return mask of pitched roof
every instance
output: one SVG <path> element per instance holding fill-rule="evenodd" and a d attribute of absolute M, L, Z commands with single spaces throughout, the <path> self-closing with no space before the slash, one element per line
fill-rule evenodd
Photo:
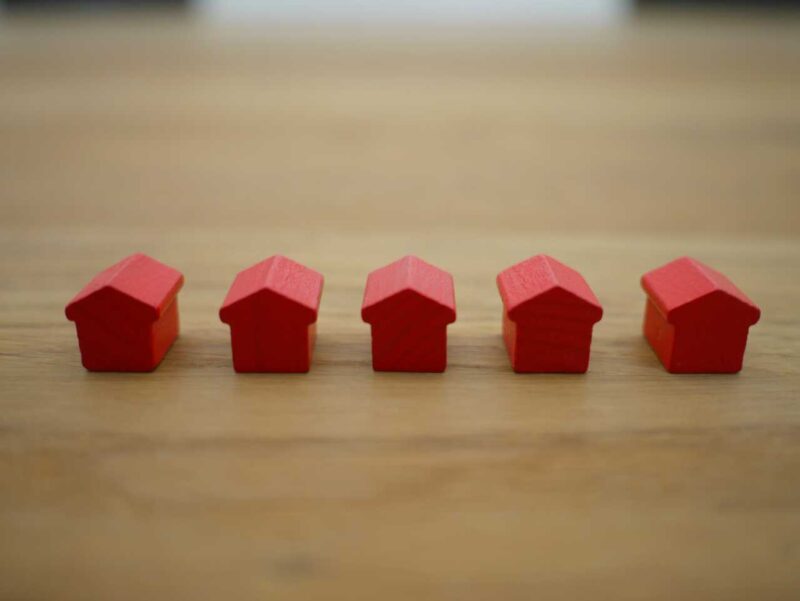
<path fill-rule="evenodd" d="M 562 305 L 567 304 L 577 312 L 585 315 L 588 321 L 597 322 L 602 316 L 602 308 L 599 301 L 580 273 L 547 255 L 537 255 L 512 266 L 501 272 L 497 277 L 497 284 L 502 300 L 510 318 L 515 321 L 523 317 L 528 310 L 550 301 Z"/>
<path fill-rule="evenodd" d="M 711 298 L 712 295 L 721 295 L 740 304 L 744 318 L 752 325 L 757 322 L 760 316 L 760 309 L 724 275 L 699 261 L 690 257 L 682 257 L 666 264 L 647 273 L 641 278 L 641 285 L 663 315 L 670 321 L 679 316 L 682 310 L 698 301 Z"/>
<path fill-rule="evenodd" d="M 382 316 L 381 306 L 391 299 L 398 298 L 401 293 L 409 292 L 424 300 L 440 315 L 444 323 L 452 323 L 456 320 L 454 285 L 452 275 L 430 264 L 415 256 L 409 255 L 372 272 L 368 276 L 362 306 L 362 320 L 371 323 Z"/>
<path fill-rule="evenodd" d="M 70 301 L 65 310 L 68 319 L 75 320 L 81 311 L 81 307 L 102 291 L 112 291 L 130 300 L 142 313 L 144 317 L 153 320 L 158 319 L 183 285 L 184 279 L 180 272 L 142 253 L 137 253 L 127 257 L 98 274 Z"/>
<path fill-rule="evenodd" d="M 279 299 L 290 301 L 285 305 L 287 309 L 294 308 L 299 318 L 309 323 L 316 321 L 323 285 L 323 275 L 282 255 L 274 255 L 244 270 L 238 274 L 230 288 L 219 313 L 222 321 L 228 323 L 234 316 L 238 308 L 249 302 L 254 301 L 260 293 L 267 291 Z"/>

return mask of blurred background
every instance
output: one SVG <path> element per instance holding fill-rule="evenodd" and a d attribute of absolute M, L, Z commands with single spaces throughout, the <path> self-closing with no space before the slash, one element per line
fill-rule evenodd
<path fill-rule="evenodd" d="M 262 219 L 275 226 L 379 228 L 506 227 L 526 219 L 529 230 L 573 232 L 729 232 L 792 235 L 798 231 L 797 84 L 797 1 L 701 2 L 612 0 L 402 1 L 315 0 L 308 2 L 237 0 L 157 1 L 4 0 L 0 26 L 0 169 L 5 183 L 0 214 L 20 223 L 44 219 L 62 224 L 125 219 L 127 224 L 149 224 L 166 213 L 187 222 L 242 224 Z M 48 209 L 35 209 L 46 198 Z"/>
<path fill-rule="evenodd" d="M 239 225 L 261 221 L 280 227 L 398 228 L 506 228 L 525 220 L 529 231 L 588 233 L 661 231 L 670 234 L 742 232 L 751 235 L 795 235 L 798 231 L 798 127 L 797 1 L 705 2 L 611 0 L 401 1 L 316 0 L 308 2 L 238 0 L 138 1 L 5 0 L 0 18 L 0 166 L 5 184 L 0 215 L 21 222 L 150 224 L 167 215 L 189 223 Z M 46 198 L 48 210 L 35 208 Z"/>

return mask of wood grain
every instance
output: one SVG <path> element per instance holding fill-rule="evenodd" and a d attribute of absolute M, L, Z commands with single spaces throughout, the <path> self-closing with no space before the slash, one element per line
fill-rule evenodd
<path fill-rule="evenodd" d="M 800 29 L 796 21 L 650 21 L 597 32 L 432 32 L 371 34 L 212 29 L 198 22 L 140 20 L 125 23 L 6 21 L 0 30 L 0 597 L 7 599 L 223 599 L 791 599 L 800 588 L 800 107 Z M 152 374 L 91 374 L 81 369 L 73 326 L 63 316 L 65 302 L 97 271 L 133 251 L 145 252 L 183 271 L 182 335 L 160 368 Z M 688 253 L 726 273 L 764 310 L 751 334 L 744 370 L 737 376 L 677 376 L 666 374 L 640 333 L 645 298 L 637 279 L 647 270 Z M 495 276 L 502 268 L 544 251 L 582 272 L 606 310 L 595 329 L 590 370 L 585 376 L 513 374 L 503 347 Z M 284 253 L 326 275 L 314 362 L 309 375 L 234 375 L 227 331 L 216 315 L 234 273 L 273 253 Z M 449 329 L 449 369 L 443 374 L 385 374 L 370 370 L 370 333 L 358 316 L 366 273 L 406 253 L 417 254 L 454 274 L 459 317 Z"/>

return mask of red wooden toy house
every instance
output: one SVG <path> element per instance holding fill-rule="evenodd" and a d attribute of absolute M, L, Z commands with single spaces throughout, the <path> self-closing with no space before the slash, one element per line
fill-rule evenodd
<path fill-rule="evenodd" d="M 275 255 L 239 273 L 232 284 L 219 312 L 221 321 L 230 325 L 234 369 L 238 372 L 309 372 L 316 335 L 316 324 L 323 285 L 323 276 L 315 271 L 285 257 Z"/>
<path fill-rule="evenodd" d="M 185 281 L 181 273 L 141 253 L 126 258 L 97 275 L 67 305 L 65 312 L 68 320 L 75 321 L 83 365 L 86 369 L 94 371 L 151 371 L 158 365 L 178 335 L 179 325 L 177 294 Z"/>
<path fill-rule="evenodd" d="M 503 303 L 503 336 L 513 369 L 517 372 L 563 372 L 584 373 L 588 367 L 593 325 L 602 318 L 603 310 L 598 300 L 584 279 L 578 272 L 546 255 L 538 255 L 521 262 L 501 272 L 497 277 L 497 284 Z"/>
<path fill-rule="evenodd" d="M 741 370 L 749 327 L 759 321 L 760 309 L 724 275 L 692 258 L 685 257 L 673 261 L 644 275 L 641 282 L 648 296 L 645 311 L 644 334 L 666 369 L 674 373 L 735 373 Z"/>
<path fill-rule="evenodd" d="M 456 320 L 454 287 L 452 275 L 414 256 L 407 256 L 369 274 L 366 285 L 362 307 L 362 319 L 371 325 L 373 369 L 379 371 L 443 372 L 447 364 L 447 325 Z"/>

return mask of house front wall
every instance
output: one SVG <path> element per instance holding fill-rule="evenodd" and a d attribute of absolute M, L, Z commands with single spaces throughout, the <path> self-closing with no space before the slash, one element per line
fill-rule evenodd
<path fill-rule="evenodd" d="M 729 314 L 713 309 L 708 309 L 674 325 L 668 322 L 652 301 L 648 300 L 646 305 L 644 327 L 644 334 L 666 369 L 673 373 L 734 373 L 741 370 L 748 332 L 748 325 L 732 321 Z"/>
<path fill-rule="evenodd" d="M 504 314 L 504 335 L 514 371 L 521 372 L 582 373 L 588 370 L 593 324 L 582 321 L 544 316 L 538 319 L 534 318 L 515 324 Z"/>
<path fill-rule="evenodd" d="M 730 324 L 725 320 L 716 319 L 713 314 L 698 323 L 676 325 L 674 344 L 668 368 L 671 372 L 680 373 L 735 373 L 741 370 L 748 333 L 747 325 Z"/>
<path fill-rule="evenodd" d="M 167 305 L 159 318 L 153 321 L 153 312 L 143 309 L 143 305 L 112 289 L 107 288 L 99 291 L 76 304 L 68 307 L 68 316 L 75 321 L 83 365 L 91 371 L 151 371 L 158 365 L 178 335 L 178 313 L 177 296 Z"/>
<path fill-rule="evenodd" d="M 308 325 L 263 318 L 258 320 L 247 320 L 231 323 L 231 332 L 234 369 L 238 372 L 266 372 L 299 373 L 308 372 L 316 333 L 315 324 Z"/>
<path fill-rule="evenodd" d="M 447 364 L 447 339 L 446 324 L 434 323 L 419 323 L 398 325 L 392 322 L 372 324 L 372 348 L 373 368 L 378 371 L 443 372 Z"/>
<path fill-rule="evenodd" d="M 154 351 L 153 323 L 136 324 L 136 327 L 116 328 L 113 319 L 98 318 L 82 317 L 76 321 L 76 326 L 83 367 L 91 371 L 149 371 L 155 368 L 163 355 L 157 357 Z"/>

